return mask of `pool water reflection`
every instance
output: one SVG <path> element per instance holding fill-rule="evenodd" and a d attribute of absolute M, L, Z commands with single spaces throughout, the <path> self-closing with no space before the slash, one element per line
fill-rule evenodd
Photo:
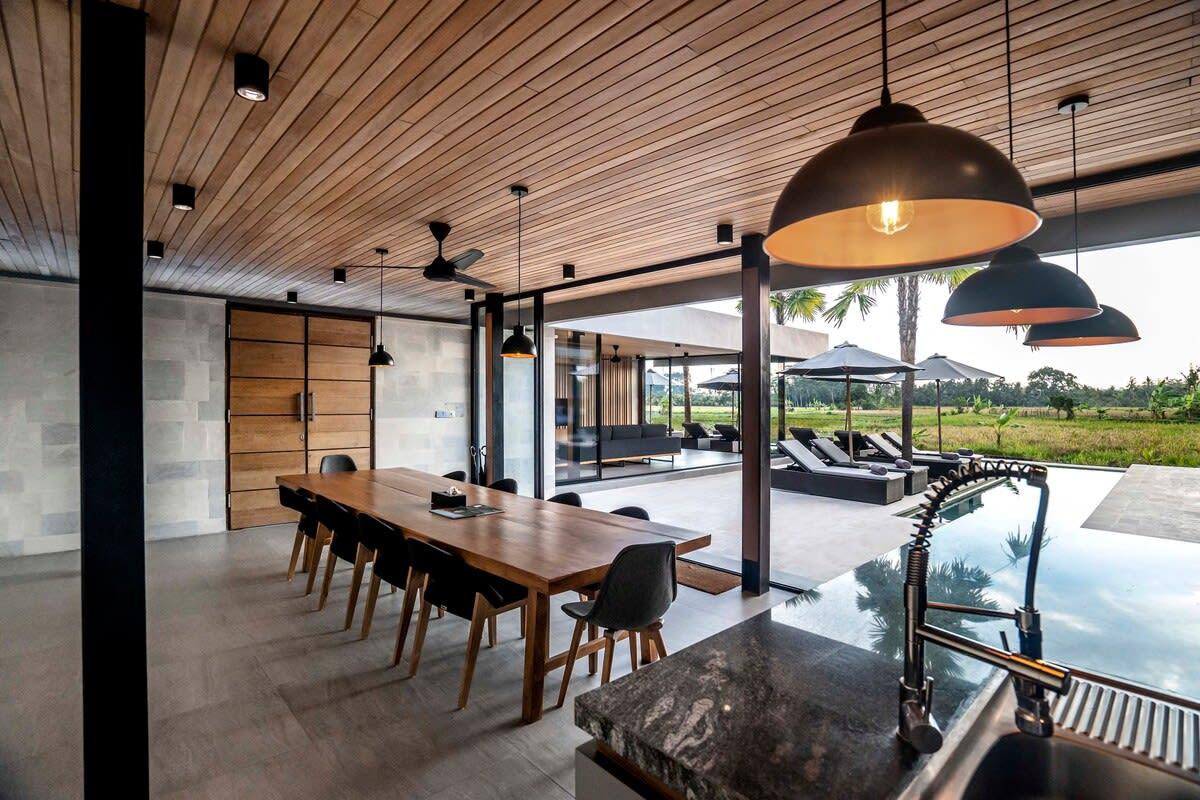
<path fill-rule="evenodd" d="M 1052 467 L 1049 474 L 1050 500 L 1037 587 L 1037 604 L 1042 613 L 1045 658 L 1075 665 L 1200 699 L 1200 544 L 1086 529 L 1079 527 L 1120 478 L 1120 473 Z M 1002 482 L 970 498 L 962 507 L 950 509 L 932 536 L 929 599 L 1011 610 L 1021 603 L 1029 548 L 1029 537 L 1039 492 L 1024 483 Z M 773 612 L 773 618 L 898 659 L 903 645 L 902 547 L 820 586 L 814 593 Z M 1015 628 L 1011 622 L 929 611 L 929 622 L 999 647 L 1002 630 L 1016 646 Z M 934 678 L 953 676 L 980 679 L 989 667 L 931 645 L 927 658 Z"/>

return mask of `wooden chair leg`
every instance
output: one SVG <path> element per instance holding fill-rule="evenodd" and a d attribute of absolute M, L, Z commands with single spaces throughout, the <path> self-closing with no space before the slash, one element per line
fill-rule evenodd
<path fill-rule="evenodd" d="M 628 631 L 628 637 L 631 661 L 631 672 L 636 672 L 639 666 L 639 646 L 638 648 L 639 634 L 635 631 Z"/>
<path fill-rule="evenodd" d="M 302 555 L 298 566 L 298 570 L 303 573 L 309 572 L 309 566 L 314 540 L 314 538 L 306 536 L 303 543 Z"/>
<path fill-rule="evenodd" d="M 381 580 L 378 575 L 373 573 L 369 586 L 367 598 L 364 611 L 364 617 L 360 636 L 360 640 L 368 637 L 379 592 Z"/>
<path fill-rule="evenodd" d="M 495 647 L 497 639 L 497 620 L 494 614 L 487 619 L 489 647 Z"/>
<path fill-rule="evenodd" d="M 496 617 L 488 615 L 489 608 L 487 603 L 481 595 L 477 593 L 475 598 L 469 632 L 465 664 L 458 700 L 458 709 L 466 708 L 483 632 L 484 623 L 493 623 Z"/>
<path fill-rule="evenodd" d="M 326 604 L 334 572 L 336 567 L 337 557 L 331 547 L 327 555 L 325 572 L 321 589 L 318 607 L 318 611 L 323 610 Z"/>
<path fill-rule="evenodd" d="M 414 677 L 417 672 L 424 640 L 432 608 L 428 602 L 422 600 L 421 609 L 414 641 L 413 653 L 410 662 L 409 678 Z"/>
<path fill-rule="evenodd" d="M 405 590 L 397 638 L 392 662 L 392 666 L 398 665 L 401 660 L 413 610 L 420 588 L 424 582 L 424 575 L 412 569 L 409 574 L 409 578 Z"/>
<path fill-rule="evenodd" d="M 570 645 L 568 651 L 558 699 L 556 706 L 560 708 L 564 705 L 573 668 L 577 655 L 582 634 L 586 624 L 583 620 L 577 620 L 574 628 Z"/>
<path fill-rule="evenodd" d="M 667 650 L 663 641 L 661 633 L 661 623 L 652 628 L 650 635 L 656 652 L 656 658 L 660 659 L 667 656 Z"/>
<path fill-rule="evenodd" d="M 293 546 L 288 566 L 287 575 L 287 579 L 289 582 L 293 580 L 301 552 L 306 538 L 299 523 L 294 538 Z"/>
<path fill-rule="evenodd" d="M 316 577 L 323 549 L 328 538 L 328 531 L 324 526 L 320 526 L 311 547 L 307 570 L 308 574 L 305 593 L 306 596 L 312 593 L 314 589 Z"/>
<path fill-rule="evenodd" d="M 356 556 L 351 580 L 344 625 L 344 630 L 349 630 L 353 623 L 359 591 L 366 565 L 374 554 L 360 543 L 356 549 Z"/>
<path fill-rule="evenodd" d="M 610 679 L 613 659 L 615 648 L 615 639 L 612 631 L 606 630 L 603 635 L 604 639 L 604 654 L 603 667 L 601 675 L 601 684 L 604 685 L 608 683 Z"/>

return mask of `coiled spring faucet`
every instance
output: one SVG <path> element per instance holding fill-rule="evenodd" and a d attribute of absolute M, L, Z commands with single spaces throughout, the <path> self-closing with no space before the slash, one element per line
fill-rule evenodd
<path fill-rule="evenodd" d="M 1042 660 L 1041 618 L 1034 603 L 1038 561 L 1044 534 L 1049 495 L 1046 467 L 1002 461 L 977 460 L 950 473 L 929 488 L 908 554 L 904 587 L 905 623 L 904 672 L 899 685 L 899 736 L 921 753 L 933 753 L 942 746 L 942 734 L 931 714 L 933 680 L 925 675 L 924 643 L 931 642 L 1009 671 L 1018 703 L 1014 719 L 1020 731 L 1045 738 L 1054 732 L 1047 690 L 1062 694 L 1069 689 L 1071 677 L 1068 668 Z M 1036 520 L 1033 528 L 1023 605 L 1011 612 L 926 600 L 930 535 L 939 510 L 954 492 L 970 483 L 999 478 L 1022 480 L 1040 491 Z M 927 623 L 924 618 L 928 609 L 1008 619 L 1016 622 L 1019 638 L 1019 650 L 998 649 Z"/>

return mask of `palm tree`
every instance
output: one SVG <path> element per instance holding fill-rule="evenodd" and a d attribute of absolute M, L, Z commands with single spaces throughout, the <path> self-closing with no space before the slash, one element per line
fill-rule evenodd
<path fill-rule="evenodd" d="M 842 326 L 852 308 L 856 308 L 864 319 L 875 306 L 879 297 L 895 282 L 897 289 L 900 349 L 900 359 L 913 364 L 916 359 L 916 342 L 921 284 L 925 284 L 953 290 L 979 268 L 963 267 L 942 271 L 854 281 L 846 286 L 832 305 L 824 311 L 823 318 L 836 327 Z M 912 373 L 905 373 L 902 385 L 902 430 L 903 454 L 906 459 L 912 458 L 912 417 L 915 380 Z"/>
<path fill-rule="evenodd" d="M 823 291 L 815 288 L 801 288 L 770 293 L 769 304 L 777 325 L 785 325 L 794 320 L 814 322 L 826 306 L 826 297 Z M 780 374 L 777 379 L 777 439 L 786 439 L 786 376 Z M 742 313 L 742 301 L 738 300 L 737 313 Z"/>

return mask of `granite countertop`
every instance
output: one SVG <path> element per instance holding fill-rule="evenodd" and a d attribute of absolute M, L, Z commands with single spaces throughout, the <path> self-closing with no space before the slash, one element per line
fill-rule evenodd
<path fill-rule="evenodd" d="M 882 798 L 906 786 L 921 761 L 896 736 L 898 663 L 865 649 L 804 630 L 797 625 L 796 600 L 789 605 L 765 612 L 597 690 L 581 695 L 576 702 L 576 724 L 609 748 L 689 798 L 706 799 L 832 797 Z M 980 688 L 982 681 L 951 679 L 940 682 L 935 694 L 934 717 L 944 721 Z"/>

